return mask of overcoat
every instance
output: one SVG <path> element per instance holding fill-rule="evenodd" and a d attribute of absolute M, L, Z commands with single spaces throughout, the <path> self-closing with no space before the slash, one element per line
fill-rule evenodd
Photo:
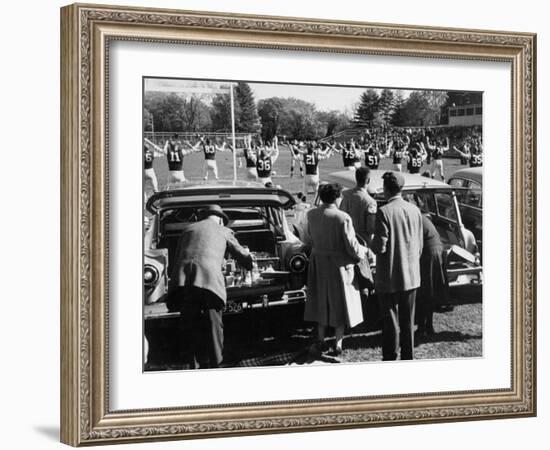
<path fill-rule="evenodd" d="M 363 321 L 361 302 L 357 282 L 354 278 L 354 265 L 365 257 L 367 249 L 359 244 L 356 238 L 351 218 L 348 214 L 338 209 L 335 204 L 321 206 L 308 212 L 306 230 L 304 238 L 305 243 L 312 247 L 308 271 L 307 294 L 304 317 L 305 321 L 312 321 L 324 326 L 338 327 L 343 326 L 353 327 Z"/>
<path fill-rule="evenodd" d="M 230 229 L 210 220 L 200 220 L 202 221 L 187 224 L 183 229 L 180 237 L 175 255 L 174 267 L 171 278 L 171 287 L 195 286 L 211 291 L 225 303 L 227 296 L 224 277 L 222 271 L 222 265 L 226 251 L 232 254 L 242 266 L 251 269 L 252 260 L 249 253 L 239 243 Z"/>
<path fill-rule="evenodd" d="M 342 197 L 342 201 L 340 205 L 340 209 L 349 214 L 352 219 L 352 222 L 354 226 L 355 232 L 365 240 L 365 242 L 369 242 L 371 236 L 374 232 L 374 220 L 377 209 L 377 203 L 368 193 L 366 189 L 356 187 L 345 191 L 344 190 Z"/>
<path fill-rule="evenodd" d="M 422 216 L 418 207 L 404 200 L 399 194 L 388 200 L 387 204 L 379 208 L 377 213 L 374 237 L 371 248 L 377 256 L 376 265 L 375 290 L 379 293 L 392 293 L 411 290 L 420 287 L 421 282 L 420 267 L 420 258 L 423 246 L 423 233 Z"/>

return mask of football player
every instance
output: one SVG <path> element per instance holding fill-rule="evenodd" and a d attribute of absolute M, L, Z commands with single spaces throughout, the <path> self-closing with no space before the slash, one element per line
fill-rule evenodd
<path fill-rule="evenodd" d="M 449 150 L 449 137 L 446 138 L 446 145 L 444 145 L 441 139 L 436 140 L 434 144 L 430 143 L 429 137 L 426 137 L 426 142 L 431 155 L 432 165 L 432 178 L 435 178 L 437 173 L 440 179 L 444 181 L 445 179 L 444 175 L 443 158 L 444 153 Z"/>
<path fill-rule="evenodd" d="M 256 167 L 258 179 L 264 186 L 268 183 L 274 184 L 272 182 L 271 176 L 273 172 L 273 167 L 279 155 L 278 140 L 276 135 L 273 139 L 273 143 L 271 146 L 266 144 L 260 145 L 257 150 L 256 159 Z"/>
<path fill-rule="evenodd" d="M 334 148 L 328 144 L 326 144 L 323 150 L 316 141 L 312 141 L 307 144 L 306 151 L 301 154 L 304 162 L 306 174 L 304 180 L 303 191 L 306 201 L 308 194 L 312 193 L 316 195 L 319 185 L 319 161 L 330 157 L 333 153 Z"/>
<path fill-rule="evenodd" d="M 410 143 L 409 137 L 405 135 L 405 137 L 403 138 L 399 136 L 392 140 L 392 156 L 394 168 L 397 172 L 402 172 L 402 160 L 404 157 L 408 147 Z"/>
<path fill-rule="evenodd" d="M 364 154 L 365 164 L 370 170 L 377 170 L 379 166 L 381 160 L 389 155 L 391 151 L 391 140 L 388 144 L 385 138 L 377 138 L 374 143 L 369 146 Z"/>
<path fill-rule="evenodd" d="M 467 162 L 468 162 L 470 167 L 481 167 L 483 164 L 483 158 L 482 149 L 481 145 L 470 145 L 467 141 L 463 145 L 463 151 L 458 150 L 457 146 L 453 146 L 453 149 Z"/>
<path fill-rule="evenodd" d="M 205 162 L 203 174 L 203 179 L 206 180 L 208 179 L 209 173 L 212 173 L 215 179 L 218 180 L 218 169 L 216 159 L 216 151 L 226 151 L 226 141 L 223 142 L 222 146 L 219 146 L 214 143 L 208 138 L 200 137 L 200 145 L 202 148 L 204 154 Z"/>
<path fill-rule="evenodd" d="M 343 145 L 339 142 L 337 152 L 343 155 L 342 157 L 344 168 L 348 170 L 356 170 L 360 165 L 360 155 L 353 138 L 352 138 Z"/>
<path fill-rule="evenodd" d="M 414 174 L 419 174 L 424 161 L 426 158 L 426 153 L 421 142 L 419 145 L 418 143 L 411 146 L 407 151 L 405 155 L 405 158 L 407 162 L 407 169 L 409 173 Z"/>
<path fill-rule="evenodd" d="M 149 184 L 154 194 L 158 191 L 158 181 L 153 167 L 154 157 L 154 149 L 150 146 L 145 144 L 143 148 L 144 152 L 144 189 L 147 189 L 147 185 Z"/>
<path fill-rule="evenodd" d="M 296 163 L 298 163 L 301 178 L 304 177 L 304 173 L 303 162 L 301 155 L 300 149 L 300 145 L 295 138 L 291 143 L 287 145 L 291 153 L 291 157 L 290 178 L 294 177 L 293 176 Z"/>
<path fill-rule="evenodd" d="M 246 166 L 247 179 L 251 181 L 257 181 L 258 177 L 256 166 L 257 160 L 256 153 L 252 143 L 252 136 L 248 134 L 248 137 L 244 139 L 244 147 L 240 153 L 236 156 L 240 158 L 244 158 Z M 228 144 L 228 148 L 233 151 L 234 151 L 231 145 Z M 241 167 L 241 165 L 238 166 Z"/>
<path fill-rule="evenodd" d="M 168 182 L 169 184 L 185 182 L 186 181 L 183 168 L 183 158 L 188 152 L 183 150 L 179 138 L 178 134 L 174 134 L 171 138 L 166 141 L 164 148 L 164 152 L 166 156 L 169 170 L 169 175 Z"/>

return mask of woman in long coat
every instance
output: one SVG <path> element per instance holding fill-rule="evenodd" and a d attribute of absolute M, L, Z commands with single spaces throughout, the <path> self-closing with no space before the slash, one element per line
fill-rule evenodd
<path fill-rule="evenodd" d="M 337 184 L 329 184 L 320 186 L 319 193 L 323 205 L 308 212 L 304 241 L 312 248 L 308 271 L 308 296 L 305 306 L 304 320 L 318 323 L 318 341 L 314 347 L 316 352 L 324 338 L 327 326 L 335 328 L 336 343 L 334 351 L 336 355 L 341 354 L 343 336 L 345 327 L 354 327 L 363 321 L 360 293 L 354 275 L 354 265 L 365 258 L 367 249 L 357 241 L 351 218 L 348 214 L 340 210 L 337 205 L 341 198 L 342 187 Z"/>

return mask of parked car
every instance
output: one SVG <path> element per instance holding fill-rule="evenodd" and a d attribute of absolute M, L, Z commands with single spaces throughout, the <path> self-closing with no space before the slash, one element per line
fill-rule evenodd
<path fill-rule="evenodd" d="M 225 314 L 240 314 L 250 309 L 267 308 L 305 302 L 305 279 L 308 260 L 302 242 L 292 233 L 285 216 L 285 211 L 295 205 L 294 197 L 285 190 L 276 188 L 265 188 L 262 184 L 238 181 L 218 181 L 201 184 L 180 184 L 154 194 L 147 201 L 146 208 L 150 218 L 144 241 L 144 286 L 145 320 L 156 319 L 179 315 L 170 308 L 169 279 L 171 272 L 170 265 L 173 260 L 179 238 L 186 224 L 197 220 L 199 209 L 212 204 L 220 205 L 229 219 L 228 227 L 232 229 L 241 245 L 248 247 L 255 257 L 258 268 L 251 273 L 239 267 L 236 261 L 227 256 L 223 269 L 228 296 Z"/>
<path fill-rule="evenodd" d="M 482 189 L 483 167 L 476 167 L 474 168 L 465 168 L 456 171 L 449 180 L 449 184 L 456 189 L 456 194 L 463 222 L 467 228 L 472 230 L 481 253 L 482 245 Z"/>
<path fill-rule="evenodd" d="M 439 233 L 442 241 L 447 251 L 449 286 L 454 287 L 482 283 L 482 268 L 480 264 L 477 245 L 473 234 L 463 224 L 455 193 L 451 186 L 443 182 L 429 178 L 407 173 L 402 173 L 405 180 L 402 195 L 404 199 L 423 206 L 429 213 L 431 219 Z M 383 195 L 383 184 L 382 175 L 387 171 L 381 170 L 371 170 L 370 175 L 369 192 L 381 207 L 386 201 Z M 347 189 L 355 187 L 355 173 L 351 171 L 340 171 L 329 174 L 325 181 L 338 183 Z M 302 234 L 306 212 L 296 219 L 295 229 L 298 235 Z M 372 266 L 375 272 L 375 262 Z M 318 197 L 314 203 L 319 202 Z"/>

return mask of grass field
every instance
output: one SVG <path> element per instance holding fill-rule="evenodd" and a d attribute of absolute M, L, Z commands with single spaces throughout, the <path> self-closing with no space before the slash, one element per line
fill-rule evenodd
<path fill-rule="evenodd" d="M 272 177 L 275 184 L 279 185 L 293 193 L 301 192 L 303 188 L 303 179 L 299 176 L 298 166 L 296 166 L 293 179 L 289 177 L 291 156 L 289 151 L 282 147 L 279 157 L 274 166 L 274 171 L 277 173 Z M 201 181 L 203 174 L 204 157 L 201 151 L 184 157 L 184 170 L 186 178 L 190 181 Z M 218 166 L 220 180 L 233 180 L 232 152 L 218 152 L 216 157 Z M 320 162 L 320 179 L 323 180 L 325 175 L 343 169 L 342 159 L 340 155 L 334 155 L 333 157 Z M 161 189 L 167 183 L 168 175 L 168 167 L 165 157 L 156 157 L 154 163 L 154 168 Z M 447 179 L 457 170 L 466 166 L 461 165 L 459 159 L 444 159 L 445 176 Z M 386 158 L 381 161 L 380 169 L 392 169 L 393 167 L 391 159 Z M 238 179 L 246 180 L 246 174 L 243 160 L 243 167 L 237 170 Z M 420 172 L 427 170 L 428 166 L 424 165 Z"/>

